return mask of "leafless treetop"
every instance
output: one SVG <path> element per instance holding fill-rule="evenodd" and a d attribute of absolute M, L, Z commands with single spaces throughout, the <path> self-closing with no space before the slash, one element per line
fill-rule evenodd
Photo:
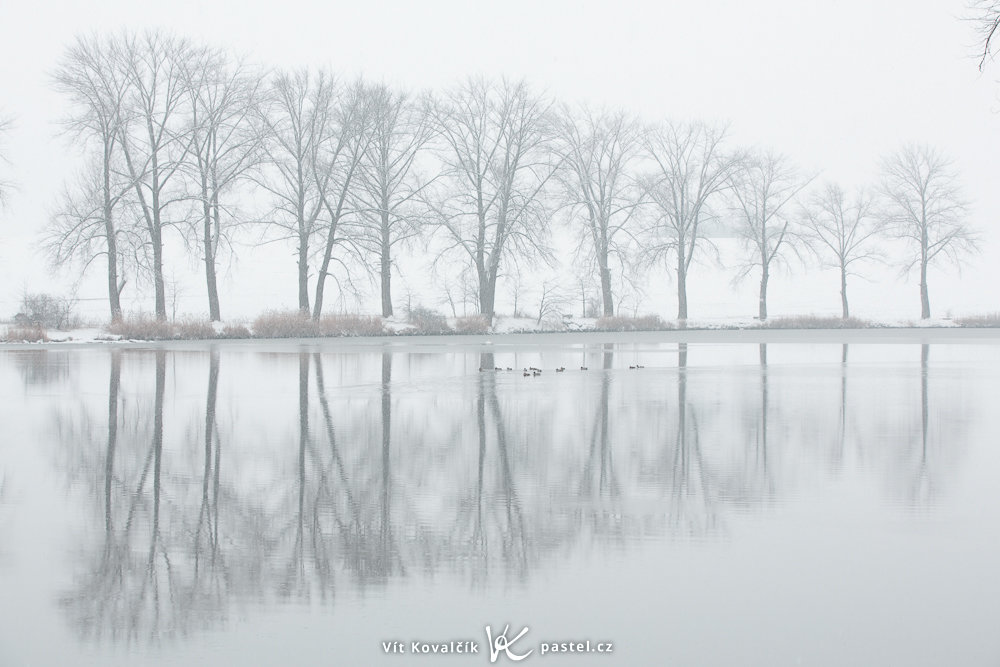
<path fill-rule="evenodd" d="M 1000 26 L 1000 3 L 996 0 L 971 0 L 969 7 L 971 13 L 969 18 L 975 26 L 975 30 L 979 45 L 978 52 L 980 72 L 984 69 L 987 59 L 991 58 L 993 54 L 994 39 L 997 31 Z"/>

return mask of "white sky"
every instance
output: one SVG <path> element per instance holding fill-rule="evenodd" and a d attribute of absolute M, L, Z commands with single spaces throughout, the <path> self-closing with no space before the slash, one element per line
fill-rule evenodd
<path fill-rule="evenodd" d="M 423 2 L 197 1 L 147 2 L 107 0 L 0 1 L 0 113 L 15 116 L 16 126 L 5 143 L 10 165 L 0 167 L 19 187 L 0 214 L 0 316 L 14 313 L 23 286 L 62 290 L 72 282 L 72 272 L 53 275 L 30 245 L 51 214 L 63 181 L 71 176 L 80 155 L 55 133 L 65 106 L 50 86 L 49 74 L 76 33 L 157 26 L 237 51 L 272 66 L 328 65 L 345 75 L 361 74 L 413 89 L 441 89 L 472 73 L 522 77 L 559 99 L 627 108 L 648 118 L 671 117 L 729 121 L 735 142 L 768 146 L 848 187 L 875 179 L 879 157 L 909 141 L 932 143 L 954 159 L 973 207 L 973 220 L 988 237 L 982 256 L 956 271 L 932 275 L 931 295 L 934 314 L 997 311 L 999 198 L 993 185 L 1000 170 L 999 64 L 981 76 L 973 56 L 975 38 L 962 0 L 849 0 L 810 3 L 799 0 L 676 2 L 467 2 L 430 0 Z M 288 247 L 264 256 L 245 256 L 223 281 L 223 314 L 250 316 L 262 307 L 295 305 L 294 260 Z M 755 308 L 753 276 L 734 293 L 720 270 L 705 265 L 692 273 L 691 315 L 752 314 Z M 771 311 L 838 311 L 836 278 L 814 270 L 807 278 L 780 275 L 772 281 Z M 881 273 L 875 289 L 855 282 L 855 310 L 864 315 L 920 316 L 916 285 L 888 270 Z M 195 262 L 173 267 L 189 285 L 183 311 L 207 312 Z M 655 277 L 647 308 L 671 316 L 674 308 L 673 285 Z M 80 297 L 103 298 L 99 270 L 80 288 Z"/>

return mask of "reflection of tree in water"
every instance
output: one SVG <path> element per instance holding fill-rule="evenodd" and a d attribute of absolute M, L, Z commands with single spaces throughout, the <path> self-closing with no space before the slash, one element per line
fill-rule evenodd
<path fill-rule="evenodd" d="M 25 386 L 35 386 L 51 384 L 65 384 L 71 377 L 73 369 L 72 365 L 76 357 L 72 354 L 61 351 L 42 349 L 20 350 L 16 349 L 7 352 L 6 355 L 13 359 L 15 365 L 21 376 Z"/>
<path fill-rule="evenodd" d="M 602 358 L 602 367 L 601 386 L 597 408 L 594 412 L 593 424 L 590 431 L 587 457 L 580 483 L 580 495 L 584 497 L 599 496 L 619 496 L 621 490 L 615 475 L 609 435 L 609 411 L 611 370 L 613 365 L 613 346 L 606 343 Z"/>
<path fill-rule="evenodd" d="M 909 507 L 923 507 L 933 504 L 944 488 L 946 480 L 967 445 L 969 424 L 973 422 L 973 394 L 981 390 L 976 375 L 983 370 L 979 367 L 951 369 L 933 364 L 934 355 L 931 344 L 920 344 L 919 374 L 909 370 L 916 366 L 916 348 L 912 347 L 913 363 L 905 373 L 881 373 L 865 386 L 871 395 L 852 401 L 849 409 L 857 424 L 859 452 L 868 465 L 882 470 L 887 488 Z"/>
<path fill-rule="evenodd" d="M 928 465 L 929 408 L 928 387 L 928 373 L 929 345 L 923 344 L 921 348 L 921 412 L 920 451 L 919 460 L 911 493 L 911 497 L 916 501 L 926 501 L 931 494 L 931 487 L 927 469 Z"/>
<path fill-rule="evenodd" d="M 776 455 L 784 440 L 782 431 L 789 431 L 784 412 L 775 416 L 776 408 L 772 395 L 776 387 L 781 390 L 781 377 L 776 383 L 769 370 L 767 344 L 757 344 L 757 371 L 745 372 L 742 366 L 726 373 L 727 385 L 732 383 L 731 405 L 726 413 L 736 419 L 728 431 L 713 425 L 710 445 L 714 445 L 715 457 L 714 477 L 709 477 L 716 485 L 713 496 L 720 502 L 745 508 L 765 504 L 776 492 L 774 474 Z M 713 402 L 713 396 L 699 396 L 693 401 L 701 410 Z M 775 424 L 785 427 L 775 434 Z M 827 406 L 819 405 L 825 411 Z"/>
<path fill-rule="evenodd" d="M 104 532 L 103 549 L 97 554 L 98 562 L 75 594 L 68 596 L 65 602 L 85 636 L 98 637 L 109 630 L 113 639 L 155 639 L 166 629 L 172 631 L 175 594 L 173 572 L 161 531 L 162 462 L 163 454 L 163 411 L 166 369 L 166 352 L 158 350 L 155 356 L 155 386 L 152 427 L 146 435 L 145 453 L 140 452 L 139 432 L 124 453 L 130 457 L 138 455 L 142 460 L 137 479 L 129 479 L 126 467 L 116 468 L 120 442 L 118 408 L 121 377 L 121 356 L 117 351 L 112 353 L 109 387 L 107 434 L 103 471 L 103 498 Z M 120 488 L 117 496 L 112 492 L 115 487 Z"/>
<path fill-rule="evenodd" d="M 111 351 L 106 430 L 102 451 L 79 459 L 77 472 L 91 479 L 94 499 L 99 499 L 103 529 L 99 546 L 85 557 L 91 562 L 72 591 L 62 600 L 71 619 L 84 637 L 143 642 L 189 633 L 193 628 L 204 629 L 225 622 L 232 589 L 247 589 L 246 574 L 232 569 L 222 543 L 228 543 L 238 562 L 255 554 L 251 539 L 240 540 L 238 533 L 252 522 L 237 509 L 230 512 L 231 535 L 225 536 L 220 532 L 220 501 L 227 493 L 220 483 L 221 440 L 215 419 L 220 358 L 214 348 L 210 354 L 208 388 L 205 411 L 204 460 L 201 481 L 182 474 L 170 474 L 164 447 L 166 376 L 166 351 L 155 351 L 152 406 L 146 399 L 121 396 L 122 353 L 118 350 Z M 89 422 L 64 416 L 60 423 L 62 439 L 75 447 L 87 441 Z M 201 489 L 198 495 L 186 492 L 197 485 Z"/>
<path fill-rule="evenodd" d="M 740 376 L 730 394 L 752 406 L 753 421 L 739 421 L 743 411 L 704 381 L 717 375 L 690 372 L 687 344 L 677 348 L 676 381 L 667 371 L 616 371 L 612 345 L 602 349 L 602 369 L 537 379 L 491 372 L 476 373 L 463 403 L 406 389 L 407 364 L 397 365 L 395 379 L 391 352 L 351 360 L 349 388 L 335 382 L 339 356 L 305 352 L 268 360 L 268 377 L 296 377 L 289 359 L 297 361 L 297 401 L 259 418 L 285 420 L 274 451 L 290 467 L 258 489 L 232 471 L 255 437 L 254 426 L 220 420 L 220 403 L 242 398 L 219 388 L 229 371 L 217 348 L 177 367 L 173 393 L 167 390 L 168 352 L 111 352 L 106 403 L 60 407 L 60 439 L 74 449 L 73 477 L 85 481 L 99 525 L 99 543 L 85 553 L 85 573 L 64 600 L 68 614 L 84 636 L 146 642 L 224 623 L 230 606 L 242 598 L 332 601 L 340 590 L 384 585 L 415 572 L 450 572 L 479 584 L 498 576 L 523 580 L 555 553 L 580 545 L 587 534 L 612 543 L 641 536 L 702 536 L 718 529 L 729 506 L 764 502 L 778 491 L 772 472 L 787 426 L 774 432 L 774 403 L 794 389 L 784 375 L 768 376 L 767 347 L 759 347 L 759 373 Z M 925 348 L 922 355 L 920 447 L 905 450 L 919 489 L 933 487 L 935 424 Z M 190 372 L 208 384 L 186 429 L 176 405 L 190 390 Z M 634 387 L 645 396 L 631 425 L 621 414 L 621 387 Z M 815 410 L 833 411 L 829 401 L 780 412 L 780 420 L 815 421 Z M 839 438 L 843 444 L 848 405 L 845 370 L 839 379 Z M 530 418 L 556 410 L 563 416 L 540 426 Z M 563 422 L 568 410 L 581 432 L 577 438 Z M 479 367 L 495 368 L 494 354 L 482 354 Z"/>
<path fill-rule="evenodd" d="M 499 561 L 507 570 L 519 577 L 526 577 L 530 561 L 531 545 L 522 504 L 514 477 L 513 467 L 516 463 L 509 449 L 508 427 L 497 396 L 496 373 L 479 372 L 475 407 L 477 446 L 475 487 L 471 498 L 463 493 L 458 504 L 458 519 L 450 547 L 459 551 L 460 557 L 456 562 L 466 561 L 469 574 L 475 582 L 487 579 L 494 562 Z M 495 362 L 493 353 L 482 353 L 480 359 L 480 368 L 493 369 Z"/>
<path fill-rule="evenodd" d="M 701 414 L 706 408 L 696 396 L 692 398 L 689 382 L 688 345 L 680 342 L 677 350 L 676 383 L 672 409 L 667 395 L 662 403 L 654 403 L 653 407 L 666 418 L 663 428 L 653 429 L 653 468 L 647 468 L 642 478 L 646 486 L 652 488 L 665 502 L 659 505 L 663 517 L 647 517 L 646 521 L 665 533 L 677 536 L 700 536 L 715 529 L 719 521 L 717 503 L 723 478 L 717 461 L 715 467 L 706 459 L 702 441 Z M 655 419 L 649 417 L 649 424 L 656 424 Z"/>
<path fill-rule="evenodd" d="M 362 587 L 385 584 L 393 576 L 407 574 L 408 554 L 420 553 L 419 543 L 426 538 L 421 530 L 407 532 L 406 545 L 401 545 L 396 515 L 407 511 L 405 499 L 397 500 L 393 473 L 392 396 L 392 355 L 386 351 L 381 357 L 378 428 L 360 431 L 360 439 L 356 439 L 358 425 L 347 423 L 357 416 L 332 408 L 324 375 L 322 354 L 301 352 L 299 356 L 299 405 L 298 454 L 294 507 L 279 510 L 275 515 L 295 517 L 281 529 L 277 543 L 279 549 L 291 549 L 277 589 L 283 596 L 305 600 L 315 594 L 322 599 L 334 596 L 338 570 L 345 576 L 347 584 Z M 314 368 L 320 416 L 318 426 L 311 426 L 313 414 L 310 408 L 310 367 Z"/>
<path fill-rule="evenodd" d="M 755 495 L 761 494 L 769 497 L 774 491 L 773 479 L 769 467 L 769 422 L 771 415 L 771 410 L 767 347 L 767 343 L 759 343 L 760 382 L 760 396 L 758 418 L 751 443 L 751 452 L 748 458 L 749 462 L 747 479 L 752 484 L 756 483 L 756 488 L 748 490 Z"/>
<path fill-rule="evenodd" d="M 650 529 L 658 531 L 664 522 L 654 519 L 650 521 L 650 510 L 626 509 L 625 503 L 633 488 L 634 480 L 628 478 L 628 468 L 625 472 L 626 480 L 623 489 L 622 476 L 615 464 L 615 448 L 629 445 L 630 440 L 621 433 L 619 421 L 611 408 L 614 367 L 615 345 L 605 343 L 602 347 L 599 389 L 595 406 L 588 410 L 581 410 L 583 426 L 587 429 L 582 440 L 586 453 L 578 477 L 568 481 L 576 490 L 580 506 L 573 516 L 581 527 L 589 530 L 598 541 L 618 544 L 644 537 Z M 653 504 L 653 513 L 659 513 L 659 504 Z M 592 415 L 590 422 L 585 421 L 588 413 Z"/>
<path fill-rule="evenodd" d="M 200 610 L 202 614 L 225 612 L 229 590 L 235 578 L 227 565 L 227 555 L 220 541 L 220 508 L 222 445 L 217 420 L 218 385 L 220 370 L 219 349 L 213 346 L 210 351 L 208 381 L 206 396 L 204 430 L 202 434 L 203 450 L 200 500 L 191 543 L 190 565 L 192 572 L 185 605 L 192 609 Z M 192 533 L 189 526 L 185 532 Z"/>
<path fill-rule="evenodd" d="M 930 393 L 933 379 L 930 367 L 930 344 L 921 344 L 919 429 L 911 429 L 910 441 L 915 444 L 904 448 L 902 469 L 905 473 L 903 484 L 903 493 L 910 506 L 927 506 L 940 492 L 940 475 L 949 455 L 954 457 L 955 451 L 945 451 L 959 444 L 964 440 L 960 437 L 968 420 L 968 412 L 964 402 L 955 400 L 955 396 L 948 393 L 938 398 L 937 405 L 932 405 Z"/>
<path fill-rule="evenodd" d="M 837 439 L 838 446 L 834 455 L 833 463 L 836 468 L 840 467 L 843 461 L 845 453 L 847 436 L 848 410 L 847 393 L 848 343 L 843 343 L 842 350 L 840 368 L 841 387 Z"/>
<path fill-rule="evenodd" d="M 670 483 L 671 505 L 670 518 L 673 529 L 696 535 L 702 534 L 713 528 L 717 520 L 714 493 L 711 480 L 702 451 L 697 412 L 693 403 L 688 398 L 688 383 L 687 344 L 682 343 L 678 345 L 677 425 L 672 456 L 672 474 Z"/>

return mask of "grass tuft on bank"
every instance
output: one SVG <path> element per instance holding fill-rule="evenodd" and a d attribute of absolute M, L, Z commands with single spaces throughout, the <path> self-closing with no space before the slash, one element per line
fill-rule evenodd
<path fill-rule="evenodd" d="M 252 324 L 252 332 L 254 338 L 307 338 L 341 336 L 380 336 L 386 333 L 381 318 L 373 316 L 349 315 L 326 315 L 317 320 L 312 319 L 309 315 L 297 310 L 295 311 L 269 311 L 256 318 Z"/>
<path fill-rule="evenodd" d="M 994 313 L 981 314 L 968 316 L 954 319 L 954 322 L 960 326 L 974 328 L 995 328 L 1000 327 L 1000 312 L 992 312 Z"/>
<path fill-rule="evenodd" d="M 675 329 L 675 325 L 665 321 L 657 315 L 647 315 L 636 317 L 612 316 L 598 318 L 595 324 L 595 331 L 621 332 L 644 331 L 663 331 Z"/>
<path fill-rule="evenodd" d="M 50 339 L 45 328 L 38 324 L 29 324 L 27 325 L 15 325 L 8 328 L 2 339 L 4 343 L 22 343 L 49 342 Z"/>
<path fill-rule="evenodd" d="M 824 316 L 807 315 L 803 316 L 777 317 L 766 320 L 760 324 L 760 328 L 775 329 L 857 329 L 874 328 L 878 326 L 867 320 L 851 317 L 847 318 Z"/>
<path fill-rule="evenodd" d="M 166 321 L 160 320 L 148 314 L 141 313 L 127 315 L 118 320 L 113 320 L 106 328 L 106 332 L 123 340 L 146 340 L 150 341 L 175 339 L 176 324 Z"/>

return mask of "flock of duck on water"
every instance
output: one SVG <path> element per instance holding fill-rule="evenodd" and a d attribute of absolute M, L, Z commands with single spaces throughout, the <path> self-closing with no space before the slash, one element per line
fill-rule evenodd
<path fill-rule="evenodd" d="M 522 369 L 524 377 L 536 377 L 542 374 L 542 369 L 531 366 Z M 511 371 L 515 370 L 511 367 L 504 368 L 500 367 L 494 367 L 492 371 L 496 372 Z M 646 368 L 645 366 L 636 364 L 637 365 L 630 365 L 629 369 L 633 370 Z M 556 373 L 565 372 L 566 368 L 561 366 L 555 369 Z M 478 372 L 490 372 L 491 370 L 492 369 L 480 367 Z M 585 371 L 589 370 L 587 366 L 580 366 L 580 371 Z"/>

